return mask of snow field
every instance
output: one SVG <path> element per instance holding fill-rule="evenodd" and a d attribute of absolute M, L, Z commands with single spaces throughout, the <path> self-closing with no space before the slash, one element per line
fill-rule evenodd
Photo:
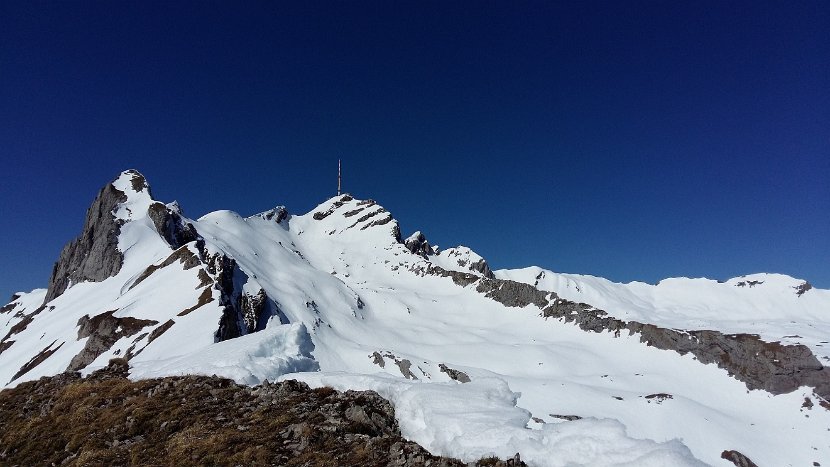
<path fill-rule="evenodd" d="M 79 318 L 117 309 L 115 316 L 176 323 L 152 342 L 140 335 L 122 338 L 83 371 L 91 372 L 134 345 L 145 350 L 131 360 L 133 379 L 185 374 L 220 375 L 248 385 L 276 379 L 300 379 L 314 386 L 329 385 L 339 389 L 374 389 L 393 403 L 403 434 L 437 454 L 472 460 L 491 455 L 509 457 L 518 451 L 530 465 L 731 465 L 719 457 L 722 450 L 739 450 L 760 465 L 830 465 L 830 412 L 818 406 L 803 409 L 804 397 L 813 397 L 808 387 L 780 396 L 750 390 L 715 365 L 701 365 L 693 356 L 647 347 L 635 336 L 585 332 L 570 324 L 541 318 L 538 307 L 508 308 L 476 292 L 475 285 L 460 287 L 449 278 L 423 275 L 430 262 L 468 272 L 457 260 L 477 261 L 480 257 L 464 248 L 443 250 L 456 253 L 423 258 L 412 254 L 393 237 L 398 224 L 378 205 L 354 200 L 325 202 L 307 215 L 291 216 L 279 223 L 255 215 L 246 219 L 231 211 L 217 211 L 192 221 L 210 253 L 223 253 L 235 259 L 241 273 L 233 279 L 250 294 L 263 289 L 290 324 L 273 317 L 262 331 L 219 343 L 213 341 L 220 317 L 219 290 L 210 290 L 213 301 L 181 317 L 178 313 L 196 304 L 202 291 L 197 268 L 186 270 L 177 262 L 157 270 L 138 285 L 134 283 L 150 264 L 159 264 L 172 253 L 144 212 L 151 201 L 145 190 L 137 192 L 119 181 L 129 200 L 115 213 L 125 221 L 118 243 L 126 258 L 119 274 L 102 282 L 77 284 L 49 304 L 0 356 L 0 383 L 6 384 L 20 367 L 50 344 L 60 348 L 13 384 L 61 372 L 87 342 L 76 338 Z M 616 284 L 604 279 L 531 269 L 496 272 L 497 277 L 534 284 L 570 300 L 589 303 L 619 318 L 682 328 L 708 327 L 728 332 L 758 332 L 763 336 L 799 335 L 784 341 L 802 341 L 815 350 L 829 334 L 828 291 L 812 290 L 799 297 L 791 289 L 800 282 L 786 276 L 756 275 L 720 283 L 705 280 L 671 279 L 654 286 L 639 283 Z M 46 292 L 39 289 L 16 300 L 28 314 L 38 306 Z M 440 369 L 442 365 L 467 375 L 471 382 L 460 384 Z M 21 319 L 9 316 L 3 324 L 6 330 Z M 738 281 L 764 281 L 738 288 Z M 322 219 L 314 219 L 314 212 L 331 212 Z M 556 416 L 582 416 L 573 422 Z"/>

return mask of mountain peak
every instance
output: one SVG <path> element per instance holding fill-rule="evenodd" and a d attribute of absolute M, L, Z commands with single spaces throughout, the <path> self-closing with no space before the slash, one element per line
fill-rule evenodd
<path fill-rule="evenodd" d="M 102 187 L 87 212 L 81 234 L 65 246 L 53 268 L 44 304 L 61 295 L 68 287 L 81 282 L 98 282 L 118 274 L 124 261 L 123 253 L 119 248 L 119 236 L 125 223 L 153 215 L 152 206 L 159 203 L 153 200 L 149 183 L 141 173 L 133 168 L 120 173 L 114 180 Z M 176 204 L 175 211 L 181 211 Z M 157 228 L 160 234 L 164 235 L 162 230 Z"/>
<path fill-rule="evenodd" d="M 144 176 L 138 170 L 132 169 L 127 169 L 120 174 L 112 183 L 116 186 L 125 186 L 125 183 L 129 183 L 131 191 L 138 193 L 145 191 L 150 195 L 150 187 Z"/>
<path fill-rule="evenodd" d="M 423 256 L 432 255 L 436 253 L 432 246 L 428 241 L 423 233 L 420 230 L 415 232 L 404 240 L 403 243 L 410 252 Z"/>
<path fill-rule="evenodd" d="M 76 283 L 88 281 L 98 282 L 119 273 L 124 257 L 118 248 L 118 237 L 121 227 L 129 216 L 131 210 L 127 207 L 126 212 L 122 212 L 125 203 L 142 196 L 135 196 L 142 192 L 149 199 L 149 188 L 142 174 L 134 170 L 123 171 L 114 181 L 103 186 L 87 211 L 81 234 L 65 246 L 53 268 L 44 304 L 61 295 L 67 288 Z"/>
<path fill-rule="evenodd" d="M 364 231 L 369 230 L 373 232 L 388 229 L 390 234 L 396 241 L 400 242 L 400 230 L 397 222 L 387 210 L 372 199 L 360 200 L 353 197 L 349 194 L 344 194 L 332 198 L 322 203 L 310 213 L 312 219 L 319 224 L 317 228 L 322 228 L 330 235 L 358 231 Z"/>

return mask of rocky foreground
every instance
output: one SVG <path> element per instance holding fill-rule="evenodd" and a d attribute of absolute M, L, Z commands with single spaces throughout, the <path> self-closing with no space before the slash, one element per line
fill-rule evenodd
<path fill-rule="evenodd" d="M 390 403 L 371 391 L 339 392 L 329 388 L 310 389 L 306 384 L 292 381 L 249 387 L 219 377 L 187 376 L 131 381 L 127 378 L 126 360 L 113 359 L 108 367 L 85 378 L 71 372 L 26 383 L 0 393 L 0 465 L 273 465 L 296 466 L 467 466 L 459 460 L 433 456 L 417 444 L 402 438 Z M 471 465 L 504 466 L 526 465 L 517 456 L 511 460 L 482 459 Z"/>

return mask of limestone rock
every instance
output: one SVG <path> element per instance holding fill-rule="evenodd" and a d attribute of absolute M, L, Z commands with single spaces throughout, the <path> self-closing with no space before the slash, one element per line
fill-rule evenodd
<path fill-rule="evenodd" d="M 404 244 L 409 251 L 415 254 L 422 255 L 422 256 L 435 254 L 435 252 L 422 232 L 417 231 L 403 241 Z"/>
<path fill-rule="evenodd" d="M 556 293 L 543 291 L 531 285 L 508 280 L 482 278 L 476 275 L 444 270 L 437 266 L 432 265 L 423 273 L 449 277 L 458 285 L 465 287 L 475 283 L 477 291 L 492 299 L 509 307 L 524 307 L 532 304 L 541 309 L 543 317 L 558 319 L 575 324 L 583 330 L 594 332 L 614 332 L 618 337 L 621 331 L 639 335 L 641 342 L 660 349 L 671 350 L 683 355 L 690 352 L 703 363 L 714 363 L 751 389 L 762 389 L 774 394 L 789 393 L 801 386 L 811 386 L 817 396 L 830 401 L 830 368 L 823 366 L 807 346 L 801 345 L 785 345 L 778 342 L 767 342 L 752 334 L 726 334 L 712 330 L 681 331 L 633 321 L 628 322 L 609 316 L 607 312 L 585 303 L 578 303 L 560 298 Z"/>
<path fill-rule="evenodd" d="M 108 350 L 122 337 L 128 337 L 136 334 L 146 327 L 156 325 L 157 321 L 140 319 L 129 317 L 118 318 L 114 316 L 116 309 L 95 316 L 90 318 L 87 314 L 78 320 L 78 340 L 89 337 L 84 347 L 70 362 L 67 371 L 76 371 L 85 367 L 99 356 Z"/>
<path fill-rule="evenodd" d="M 157 231 L 173 249 L 179 248 L 183 245 L 200 238 L 197 231 L 191 223 L 185 221 L 177 204 L 166 205 L 159 202 L 154 202 L 148 209 L 148 215 L 152 220 Z"/>
<path fill-rule="evenodd" d="M 117 189 L 111 184 L 107 184 L 100 191 L 88 210 L 81 235 L 67 244 L 62 250 L 58 260 L 54 265 L 44 303 L 48 302 L 59 296 L 72 284 L 88 281 L 99 282 L 118 273 L 123 263 L 123 255 L 118 249 L 118 237 L 123 221 L 117 220 L 112 213 L 117 205 L 127 200 L 125 193 Z"/>

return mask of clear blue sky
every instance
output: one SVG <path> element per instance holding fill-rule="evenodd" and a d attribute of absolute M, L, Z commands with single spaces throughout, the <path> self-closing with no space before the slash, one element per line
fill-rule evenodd
<path fill-rule="evenodd" d="M 704 2 L 162 2 L 0 1 L 0 155 L 3 169 L 0 193 L 0 296 L 45 285 L 61 247 L 80 232 L 85 211 L 99 188 L 125 168 L 137 168 L 147 176 L 159 200 L 178 200 L 191 218 L 222 208 L 248 215 L 281 204 L 301 214 L 335 193 L 337 158 L 344 159 L 344 188 L 359 197 L 376 199 L 396 215 L 406 235 L 419 228 L 440 245 L 466 244 L 487 258 L 495 269 L 539 265 L 556 271 L 593 274 L 619 281 L 655 281 L 669 276 L 724 278 L 762 271 L 786 273 L 830 289 L 830 2 Z"/>

